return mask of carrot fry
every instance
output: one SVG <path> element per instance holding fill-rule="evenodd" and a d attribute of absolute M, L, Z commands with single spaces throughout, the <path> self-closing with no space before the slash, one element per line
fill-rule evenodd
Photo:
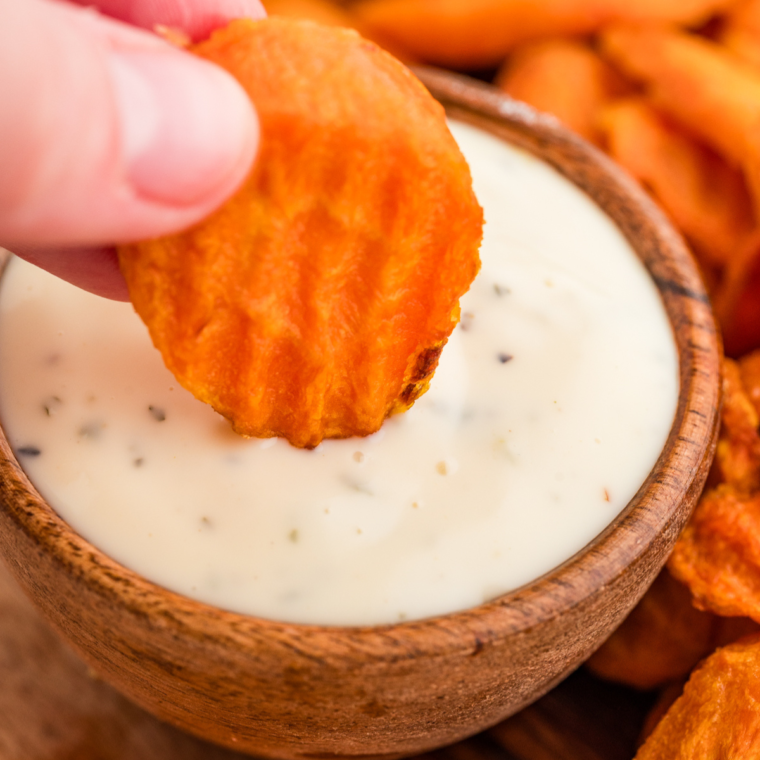
<path fill-rule="evenodd" d="M 760 658 L 760 636 L 751 636 L 717 651 L 696 669 L 685 687 L 682 695 L 674 703 L 636 755 L 636 760 L 714 760 L 718 758 L 755 758 L 760 756 Z"/>
<path fill-rule="evenodd" d="M 286 438 L 295 446 L 313 448 L 323 439 L 374 433 L 389 415 L 407 409 L 426 390 L 441 351 L 459 318 L 459 300 L 478 271 L 483 219 L 466 162 L 447 127 L 443 108 L 404 66 L 353 31 L 272 16 L 264 21 L 236 20 L 192 49 L 196 54 L 227 69 L 242 84 L 256 106 L 262 133 L 257 162 L 235 195 L 201 223 L 183 232 L 120 247 L 119 257 L 133 303 L 170 370 L 185 387 L 231 421 L 235 430 L 245 436 Z"/>
<path fill-rule="evenodd" d="M 603 49 L 627 74 L 643 82 L 655 104 L 680 122 L 745 172 L 756 209 L 760 209 L 760 73 L 738 59 L 719 45 L 683 32 L 651 27 L 618 27 L 607 32 L 602 37 Z"/>
<path fill-rule="evenodd" d="M 353 7 L 357 17 L 366 24 L 366 30 L 379 33 L 424 61 L 460 69 L 484 68 L 498 65 L 512 48 L 519 43 L 548 36 L 553 37 L 592 33 L 613 22 L 670 22 L 686 24 L 699 24 L 718 11 L 731 5 L 731 0 L 588 0 L 362 0 Z"/>
<path fill-rule="evenodd" d="M 721 157 L 663 118 L 642 99 L 630 99 L 614 103 L 604 109 L 600 124 L 606 135 L 609 154 L 651 191 L 692 245 L 699 259 L 706 265 L 724 265 L 749 237 L 755 225 L 750 198 L 742 174 L 726 163 Z"/>
<path fill-rule="evenodd" d="M 601 137 L 597 124 L 599 109 L 604 104 L 626 92 L 630 86 L 588 45 L 572 39 L 555 39 L 525 44 L 516 49 L 502 68 L 497 78 L 497 85 L 513 97 L 528 103 L 539 110 L 553 114 L 569 128 L 590 141 L 599 144 Z"/>

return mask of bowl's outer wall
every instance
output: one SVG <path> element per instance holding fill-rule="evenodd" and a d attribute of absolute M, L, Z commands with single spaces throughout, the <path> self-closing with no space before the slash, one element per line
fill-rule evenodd
<path fill-rule="evenodd" d="M 614 218 L 652 272 L 673 324 L 680 355 L 682 391 L 675 425 L 657 466 L 624 513 L 585 550 L 540 580 L 473 610 L 429 620 L 375 628 L 327 628 L 283 624 L 221 611 L 158 588 L 112 561 L 73 532 L 42 500 L 21 470 L 4 437 L 0 438 L 0 549 L 19 583 L 61 634 L 107 680 L 151 712 L 199 736 L 239 750 L 276 758 L 391 757 L 418 753 L 462 738 L 496 723 L 543 694 L 598 647 L 642 595 L 666 559 L 704 484 L 717 435 L 719 396 L 719 345 L 705 292 L 684 245 L 646 196 L 602 155 L 558 127 L 555 122 L 486 88 L 428 70 L 421 77 L 452 115 L 478 125 L 538 154 L 581 186 Z"/>

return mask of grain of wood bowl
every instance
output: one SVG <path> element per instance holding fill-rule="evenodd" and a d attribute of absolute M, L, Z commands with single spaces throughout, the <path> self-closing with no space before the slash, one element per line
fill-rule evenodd
<path fill-rule="evenodd" d="M 680 396 L 676 417 L 665 447 L 650 476 L 616 520 L 576 556 L 534 582 L 471 610 L 420 621 L 372 627 L 325 627 L 275 622 L 221 610 L 160 588 L 105 556 L 64 523 L 29 482 L 3 435 L 0 441 L 0 548 L 21 586 L 53 625 L 100 675 L 149 712 L 198 736 L 244 752 L 271 758 L 391 758 L 421 753 L 478 732 L 506 718 L 542 695 L 588 657 L 609 635 L 644 592 L 662 566 L 703 487 L 716 441 L 719 400 L 719 345 L 705 290 L 684 244 L 650 200 L 604 156 L 547 118 L 481 84 L 425 69 L 418 74 L 454 118 L 471 123 L 537 155 L 586 191 L 617 224 L 652 274 L 672 324 L 680 358 Z"/>

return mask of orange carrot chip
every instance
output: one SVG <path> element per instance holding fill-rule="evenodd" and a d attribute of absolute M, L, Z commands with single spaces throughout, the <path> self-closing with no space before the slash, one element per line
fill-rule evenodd
<path fill-rule="evenodd" d="M 260 153 L 251 174 L 236 195 L 201 224 L 183 233 L 120 248 L 120 260 L 133 303 L 170 370 L 187 389 L 229 419 L 237 433 L 258 437 L 282 436 L 298 447 L 315 447 L 324 438 L 371 434 L 392 413 L 405 410 L 426 390 L 442 348 L 459 318 L 459 298 L 468 289 L 478 269 L 483 216 L 472 190 L 469 169 L 446 125 L 443 110 L 406 67 L 354 32 L 286 18 L 271 18 L 263 21 L 237 20 L 192 50 L 227 69 L 243 85 L 257 108 L 262 131 Z"/>
<path fill-rule="evenodd" d="M 722 484 L 702 497 L 689 523 L 676 544 L 668 565 L 673 574 L 690 588 L 697 606 L 721 615 L 732 616 L 746 616 L 760 622 L 760 494 L 746 495 L 728 484 Z"/>
<path fill-rule="evenodd" d="M 717 651 L 706 660 L 694 671 L 681 696 L 676 700 L 636 755 L 636 760 L 713 760 L 719 758 L 757 758 L 760 753 L 760 636 L 752 636 Z"/>

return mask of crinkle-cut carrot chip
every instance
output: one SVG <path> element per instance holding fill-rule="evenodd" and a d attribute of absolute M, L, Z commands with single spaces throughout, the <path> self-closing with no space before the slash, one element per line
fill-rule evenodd
<path fill-rule="evenodd" d="M 427 387 L 441 351 L 459 316 L 458 302 L 478 271 L 483 215 L 472 190 L 469 168 L 446 126 L 443 109 L 403 65 L 354 32 L 291 19 L 273 18 L 262 21 L 238 20 L 193 49 L 195 53 L 226 68 L 240 81 L 256 106 L 261 125 L 261 149 L 252 172 L 237 194 L 202 224 L 183 233 L 121 248 L 120 259 L 133 303 L 170 369 L 186 388 L 232 421 L 235 431 L 247 436 L 285 438 L 298 447 L 315 447 L 323 439 L 374 433 L 391 413 L 406 410 Z"/>
<path fill-rule="evenodd" d="M 752 387 L 753 377 L 750 364 L 746 364 L 743 373 L 740 365 L 729 359 L 723 361 L 723 406 L 721 416 L 721 427 L 712 477 L 719 483 L 717 487 L 704 493 L 672 553 L 668 566 L 673 575 L 689 587 L 697 607 L 727 616 L 746 616 L 760 622 L 760 437 L 758 433 L 758 414 L 744 385 L 745 376 Z"/>
<path fill-rule="evenodd" d="M 689 523 L 677 542 L 668 564 L 670 571 L 691 589 L 697 607 L 727 616 L 746 616 L 760 622 L 760 494 L 746 495 L 728 484 L 722 484 L 702 497 Z"/>
<path fill-rule="evenodd" d="M 703 662 L 694 672 L 685 687 L 682 695 L 676 700 L 636 755 L 636 760 L 716 760 L 720 758 L 741 760 L 760 757 L 760 635 L 755 635 L 720 649 Z"/>

